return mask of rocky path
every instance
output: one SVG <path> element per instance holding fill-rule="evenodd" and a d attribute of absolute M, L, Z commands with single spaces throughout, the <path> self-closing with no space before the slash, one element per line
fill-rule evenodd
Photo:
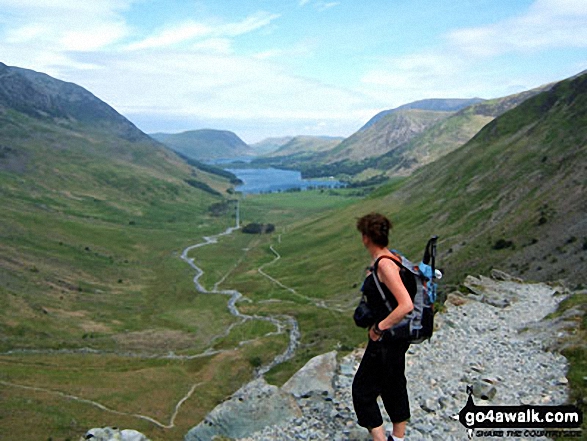
<path fill-rule="evenodd" d="M 541 326 L 543 318 L 555 309 L 562 298 L 553 287 L 545 284 L 527 284 L 516 281 L 469 277 L 465 284 L 473 291 L 469 296 L 451 295 L 445 312 L 437 315 L 438 329 L 430 342 L 411 346 L 407 358 L 407 373 L 412 414 L 406 439 L 410 441 L 454 441 L 467 440 L 467 431 L 454 417 L 467 403 L 467 386 L 473 386 L 476 405 L 557 405 L 565 403 L 567 398 L 566 359 L 560 354 L 547 351 L 545 347 L 549 335 L 556 333 L 556 328 Z M 251 383 L 235 394 L 236 398 L 216 408 L 202 425 L 207 425 L 207 434 L 216 426 L 217 433 L 244 441 L 297 440 L 368 440 L 367 431 L 356 425 L 351 394 L 352 380 L 363 352 L 358 350 L 341 359 L 334 367 L 325 387 L 316 387 L 308 378 L 328 377 L 321 369 L 311 370 L 294 386 L 274 387 L 270 393 L 267 383 Z M 256 430 L 245 435 L 238 420 L 238 414 L 254 415 L 257 395 L 263 395 L 263 402 L 280 397 L 280 417 L 278 422 L 266 410 L 260 418 L 265 418 L 269 425 L 257 425 Z M 191 441 L 208 440 L 194 428 L 185 439 Z M 510 440 L 544 440 L 544 437 L 504 438 Z M 292 406 L 283 395 L 296 399 Z M 500 439 L 492 438 L 474 437 L 477 439 Z"/>

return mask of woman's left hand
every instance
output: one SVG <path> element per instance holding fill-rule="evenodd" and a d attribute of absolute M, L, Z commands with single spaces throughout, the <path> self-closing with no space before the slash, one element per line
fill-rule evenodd
<path fill-rule="evenodd" d="M 376 324 L 370 327 L 369 330 L 369 338 L 373 341 L 379 341 L 382 339 L 382 335 L 377 333 L 375 330 L 377 325 L 377 322 Z"/>

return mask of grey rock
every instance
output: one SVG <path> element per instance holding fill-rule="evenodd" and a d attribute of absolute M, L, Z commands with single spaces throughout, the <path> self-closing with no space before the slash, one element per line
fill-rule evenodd
<path fill-rule="evenodd" d="M 209 441 L 215 436 L 223 436 L 233 438 L 245 437 L 268 426 L 278 426 L 286 423 L 292 419 L 301 416 L 300 409 L 291 395 L 272 385 L 267 384 L 263 377 L 249 383 L 235 393 L 231 398 L 215 408 L 205 419 L 205 420 L 189 431 L 185 437 L 185 441 Z"/>
<path fill-rule="evenodd" d="M 330 397 L 334 396 L 334 376 L 337 369 L 336 350 L 328 353 L 314 357 L 310 360 L 282 386 L 282 390 L 291 394 L 298 398 L 314 393 L 318 393 Z"/>
<path fill-rule="evenodd" d="M 491 405 L 516 405 L 521 403 L 537 405 L 557 405 L 567 402 L 568 387 L 565 383 L 567 362 L 559 353 L 546 351 L 542 341 L 559 330 L 544 323 L 544 317 L 555 309 L 564 296 L 556 295 L 554 288 L 544 284 L 521 283 L 496 272 L 493 279 L 482 277 L 468 279 L 477 294 L 465 296 L 466 301 L 458 306 L 449 303 L 437 321 L 439 325 L 430 343 L 411 346 L 406 356 L 406 371 L 412 416 L 407 428 L 406 439 L 422 441 L 454 441 L 467 439 L 467 432 L 463 426 L 452 418 L 467 402 L 467 386 L 473 386 L 477 405 L 484 405 L 482 397 L 491 398 Z M 281 425 L 268 425 L 240 441 L 298 440 L 323 440 L 327 439 L 367 441 L 371 439 L 366 429 L 358 426 L 352 403 L 351 388 L 353 378 L 363 353 L 362 348 L 342 358 L 333 370 L 332 383 L 328 374 L 326 383 L 332 385 L 332 395 L 322 386 L 314 386 L 304 380 L 291 390 L 301 411 L 297 417 Z M 392 426 L 380 402 L 386 430 L 390 433 Z M 307 380 L 309 372 L 318 372 L 309 368 L 304 374 Z M 474 301 L 473 296 L 483 301 Z M 297 381 L 303 378 L 301 372 Z M 492 301 L 502 299 L 502 303 Z"/>
<path fill-rule="evenodd" d="M 121 430 L 117 428 L 106 427 L 104 428 L 95 428 L 88 430 L 84 436 L 80 438 L 80 441 L 86 440 L 97 441 L 149 441 L 149 439 L 144 435 L 136 430 L 128 429 Z"/>
<path fill-rule="evenodd" d="M 489 383 L 482 380 L 476 380 L 473 385 L 473 394 L 474 396 L 483 400 L 491 400 L 496 396 L 497 390 L 495 386 Z"/>
<path fill-rule="evenodd" d="M 523 283 L 522 279 L 513 276 L 503 271 L 496 269 L 492 269 L 490 273 L 492 279 L 499 281 L 512 281 L 520 283 Z"/>

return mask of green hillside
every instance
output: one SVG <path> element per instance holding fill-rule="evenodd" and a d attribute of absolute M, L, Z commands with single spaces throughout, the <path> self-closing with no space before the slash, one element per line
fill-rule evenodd
<path fill-rule="evenodd" d="M 7 92 L 3 96 L 0 118 L 0 200 L 2 205 L 0 235 L 0 332 L 0 350 L 28 347 L 51 347 L 56 348 L 85 346 L 84 335 L 96 335 L 95 343 L 112 347 L 114 334 L 137 327 L 137 316 L 147 316 L 157 326 L 156 302 L 151 299 L 173 275 L 175 270 L 161 265 L 161 258 L 177 250 L 193 232 L 197 225 L 205 224 L 209 206 L 221 199 L 227 184 L 224 179 L 191 167 L 166 148 L 150 139 L 105 104 L 82 89 L 40 74 L 16 70 L 11 72 L 15 93 L 10 100 Z M 76 95 L 69 101 L 85 103 L 81 116 L 77 108 L 64 105 L 72 88 Z M 55 99 L 43 101 L 43 90 L 60 90 Z M 18 91 L 28 87 L 31 91 L 26 100 L 18 100 Z M 85 119 L 85 115 L 101 115 L 98 121 Z M 40 110 L 38 101 L 51 103 Z M 115 125 L 125 130 L 110 131 Z"/>
<path fill-rule="evenodd" d="M 233 132 L 218 130 L 206 129 L 202 129 L 173 134 L 161 133 L 157 133 L 150 135 L 155 139 L 161 142 L 176 151 L 190 158 L 197 160 L 206 160 L 236 158 L 246 156 L 250 156 L 254 154 L 253 150 Z"/>
<path fill-rule="evenodd" d="M 381 111 L 369 120 L 359 131 L 360 132 L 367 129 L 377 122 L 381 119 L 393 113 L 409 110 L 419 109 L 420 110 L 444 112 L 457 112 L 463 109 L 480 102 L 485 101 L 480 98 L 474 98 L 472 99 L 425 99 L 405 104 L 393 109 Z"/>
<path fill-rule="evenodd" d="M 0 439 L 77 439 L 89 428 L 104 425 L 135 428 L 155 439 L 178 440 L 219 402 L 251 378 L 255 368 L 269 362 L 287 347 L 288 335 L 267 321 L 237 319 L 229 313 L 226 296 L 197 293 L 193 281 L 195 271 L 180 258 L 183 250 L 234 225 L 233 204 L 225 197 L 229 182 L 209 168 L 203 170 L 180 159 L 175 153 L 148 137 L 104 103 L 83 89 L 33 72 L 6 67 L 11 82 L 0 102 L 0 331 Z M 190 255 L 207 271 L 202 282 L 210 290 L 240 268 L 246 268 L 255 283 L 255 291 L 242 290 L 255 301 L 282 294 L 282 289 L 257 272 L 260 265 L 275 258 L 268 247 L 271 237 L 235 233 L 225 238 L 220 251 L 216 246 Z M 316 192 L 285 195 L 265 203 L 243 202 L 242 221 L 274 222 L 279 227 L 349 204 L 353 199 Z M 294 296 L 308 322 L 316 320 L 336 330 L 342 327 L 330 310 L 316 307 L 308 299 Z M 349 349 L 357 341 L 352 332 L 343 338 Z M 178 403 L 183 403 L 179 416 L 170 423 L 171 414 Z M 321 347 L 330 347 L 341 339 L 324 338 Z M 86 121 L 83 113 L 112 115 Z M 82 112 L 70 103 L 79 100 L 87 103 Z M 190 390 L 197 392 L 191 400 L 182 400 Z M 281 313 L 298 306 L 287 302 Z M 20 100 L 24 88 L 29 90 L 25 100 Z"/>
<path fill-rule="evenodd" d="M 438 122 L 397 149 L 392 150 L 378 157 L 373 158 L 366 166 L 375 172 L 375 170 L 388 176 L 395 176 L 408 175 L 418 168 L 434 161 L 462 146 L 476 135 L 487 123 L 531 97 L 551 87 L 551 84 L 542 87 L 500 98 L 474 103 Z"/>
<path fill-rule="evenodd" d="M 283 145 L 277 150 L 267 155 L 269 157 L 277 157 L 290 156 L 295 160 L 296 157 L 304 157 L 319 152 L 328 151 L 337 146 L 344 138 L 332 137 L 306 136 L 297 136 L 292 139 Z"/>
<path fill-rule="evenodd" d="M 344 211 L 317 219 L 298 227 L 282 238 L 281 248 L 289 258 L 284 260 L 275 276 L 287 278 L 299 273 L 299 280 L 289 280 L 292 285 L 300 284 L 329 292 L 352 292 L 352 277 L 359 273 L 365 257 L 354 229 L 355 219 L 361 214 L 374 210 L 389 214 L 395 225 L 394 246 L 417 260 L 428 235 L 439 234 L 440 263 L 446 270 L 446 283 L 458 285 L 466 274 L 486 273 L 494 267 L 533 280 L 549 281 L 564 278 L 573 286 L 582 284 L 587 254 L 587 201 L 585 197 L 587 181 L 587 74 L 576 79 L 561 82 L 551 90 L 533 97 L 491 122 L 466 145 L 417 171 L 410 177 L 381 188 L 376 194 Z M 317 268 L 311 275 L 303 268 Z M 337 277 L 326 277 L 334 272 Z"/>
<path fill-rule="evenodd" d="M 286 348 L 289 336 L 265 321 L 236 319 L 227 311 L 227 296 L 196 293 L 193 286 L 194 270 L 179 258 L 184 249 L 234 225 L 233 204 L 225 198 L 228 180 L 188 164 L 169 150 L 145 136 L 119 115 L 87 122 L 71 104 L 72 92 L 92 102 L 89 95 L 43 76 L 27 73 L 22 86 L 32 79 L 30 99 L 22 103 L 5 88 L 6 99 L 0 100 L 0 299 L 0 439 L 76 439 L 92 426 L 132 427 L 157 440 L 179 440 L 215 406 L 252 377 L 255 368 L 270 361 Z M 236 289 L 244 295 L 236 304 L 241 312 L 252 316 L 295 317 L 301 336 L 294 357 L 271 370 L 265 377 L 279 385 L 312 356 L 332 350 L 349 351 L 364 341 L 364 331 L 355 327 L 351 318 L 369 257 L 354 226 L 358 216 L 380 210 L 393 220 L 392 245 L 418 260 L 429 234 L 439 234 L 439 265 L 445 269 L 443 293 L 460 283 L 465 274 L 485 273 L 493 267 L 534 280 L 566 279 L 570 287 L 582 284 L 587 248 L 586 154 L 587 132 L 587 74 L 531 98 L 487 124 L 470 142 L 406 177 L 393 180 L 366 199 L 356 201 L 347 190 L 247 196 L 240 199 L 241 221 L 275 224 L 273 235 L 250 235 L 236 232 L 189 253 L 204 273 L 200 281 L 207 289 Z M 59 104 L 37 108 L 38 99 L 59 86 L 67 89 L 45 102 Z M 171 413 L 181 403 L 177 418 L 170 424 Z M 124 127 L 121 133 L 104 127 Z"/>
<path fill-rule="evenodd" d="M 438 99 L 417 101 L 394 109 L 381 112 L 375 116 L 357 132 L 331 148 L 316 152 L 299 147 L 297 155 L 293 149 L 287 155 L 281 154 L 279 159 L 273 158 L 264 158 L 257 163 L 301 170 L 304 177 L 310 178 L 314 177 L 335 176 L 361 186 L 370 186 L 380 184 L 391 177 L 406 176 L 424 165 L 432 162 L 465 144 L 489 122 L 498 116 L 511 109 L 530 97 L 548 89 L 552 85 L 547 85 L 520 93 L 491 100 L 472 99 L 468 100 L 444 100 Z"/>

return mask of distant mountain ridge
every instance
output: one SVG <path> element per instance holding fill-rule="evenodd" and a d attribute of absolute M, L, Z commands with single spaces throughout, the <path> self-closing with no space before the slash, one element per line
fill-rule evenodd
<path fill-rule="evenodd" d="M 156 133 L 149 135 L 174 150 L 181 153 L 186 156 L 196 160 L 202 161 L 218 159 L 226 159 L 247 156 L 255 156 L 254 150 L 250 148 L 247 144 L 234 133 L 229 131 L 210 129 L 200 129 L 173 134 L 163 133 Z"/>
<path fill-rule="evenodd" d="M 293 155 L 305 155 L 330 150 L 338 145 L 345 138 L 341 137 L 317 136 L 296 136 L 280 147 L 275 151 L 269 154 L 270 157 L 275 157 Z"/>
<path fill-rule="evenodd" d="M 456 112 L 477 103 L 485 101 L 483 98 L 461 99 L 432 99 L 425 99 L 405 104 L 393 109 L 381 111 L 368 121 L 364 126 L 359 129 L 359 132 L 365 130 L 387 115 L 404 110 L 412 110 L 412 109 L 433 111 L 450 112 Z"/>
<path fill-rule="evenodd" d="M 69 123 L 77 122 L 94 127 L 100 127 L 113 132 L 122 138 L 133 141 L 148 140 L 147 136 L 132 123 L 110 106 L 99 99 L 85 89 L 75 84 L 62 81 L 45 74 L 26 69 L 8 66 L 0 62 L 0 109 L 11 109 L 33 117 L 53 120 L 64 127 Z"/>
<path fill-rule="evenodd" d="M 422 100 L 379 113 L 360 129 L 332 149 L 304 155 L 292 155 L 263 160 L 265 164 L 301 170 L 304 177 L 313 178 L 333 175 L 346 180 L 371 185 L 383 182 L 391 176 L 407 176 L 415 170 L 453 151 L 463 145 L 479 132 L 484 126 L 498 116 L 515 107 L 527 99 L 550 88 L 552 83 L 528 91 L 492 100 L 472 99 L 438 99 Z"/>
<path fill-rule="evenodd" d="M 261 141 L 251 144 L 249 144 L 255 153 L 255 154 L 260 156 L 272 153 L 292 140 L 295 136 L 287 136 L 283 137 L 272 137 L 264 139 Z"/>

